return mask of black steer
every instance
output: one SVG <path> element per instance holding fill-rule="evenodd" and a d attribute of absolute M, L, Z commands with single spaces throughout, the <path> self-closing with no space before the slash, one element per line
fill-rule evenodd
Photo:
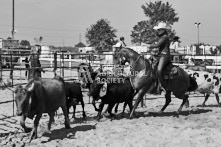
<path fill-rule="evenodd" d="M 87 117 L 86 116 L 84 109 L 84 104 L 82 92 L 81 88 L 79 83 L 71 82 L 65 82 L 65 92 L 66 92 L 68 113 L 69 113 L 69 109 L 72 105 L 73 107 L 73 116 L 71 117 L 75 118 L 76 105 L 80 102 L 83 110 L 83 117 Z"/>
<path fill-rule="evenodd" d="M 51 126 L 51 125 L 54 120 L 55 111 L 60 107 L 61 107 L 64 115 L 65 121 L 65 128 L 70 128 L 69 120 L 68 117 L 67 112 L 66 101 L 64 85 L 62 82 L 56 79 L 48 79 L 38 78 L 40 79 L 35 79 L 29 80 L 29 81 L 25 87 L 20 86 L 22 85 L 16 87 L 15 94 L 15 98 L 17 109 L 17 115 L 22 116 L 21 119 L 20 123 L 23 128 L 27 133 L 30 129 L 25 126 L 25 121 L 26 117 L 28 117 L 32 120 L 36 114 L 36 116 L 34 122 L 34 127 L 31 132 L 30 143 L 33 138 L 37 138 L 37 129 L 39 122 L 40 118 L 41 118 L 43 113 L 48 113 L 49 117 L 48 130 L 50 130 Z"/>
<path fill-rule="evenodd" d="M 123 114 L 127 103 L 129 106 L 131 112 L 132 110 L 132 101 L 135 94 L 130 82 L 130 81 L 127 77 L 125 80 L 119 83 L 107 83 L 107 90 L 106 95 L 105 95 L 102 97 L 99 96 L 100 91 L 103 86 L 103 83 L 98 83 L 96 80 L 91 86 L 89 92 L 89 96 L 93 96 L 96 100 L 101 99 L 101 102 L 99 106 L 98 117 L 99 120 L 101 117 L 101 113 L 104 106 L 104 104 L 109 104 L 108 107 L 108 113 L 112 116 L 113 116 L 112 111 L 112 109 L 116 103 L 120 103 L 125 102 L 125 104 L 123 110 Z"/>

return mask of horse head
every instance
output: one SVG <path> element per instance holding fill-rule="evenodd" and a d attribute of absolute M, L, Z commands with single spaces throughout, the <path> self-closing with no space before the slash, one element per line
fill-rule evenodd
<path fill-rule="evenodd" d="M 123 65 L 127 62 L 130 63 L 130 53 L 129 49 L 125 48 L 122 49 L 118 51 L 120 52 L 115 52 L 113 56 L 114 57 L 113 60 L 114 65 L 115 64 L 119 64 Z"/>

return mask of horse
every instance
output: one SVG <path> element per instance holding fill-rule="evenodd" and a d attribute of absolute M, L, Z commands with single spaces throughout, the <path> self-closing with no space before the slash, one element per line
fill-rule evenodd
<path fill-rule="evenodd" d="M 114 64 L 119 64 L 123 65 L 127 62 L 130 64 L 131 68 L 131 72 L 130 79 L 132 86 L 136 92 L 135 93 L 137 96 L 132 112 L 130 113 L 130 117 L 133 117 L 133 115 L 140 101 L 142 100 L 145 93 L 150 93 L 156 86 L 157 81 L 158 83 L 158 79 L 156 76 L 155 72 L 156 72 L 153 67 L 153 63 L 151 59 L 146 59 L 135 51 L 129 48 L 122 48 L 119 52 L 115 53 L 113 58 Z M 162 113 L 170 103 L 171 101 L 171 91 L 178 98 L 183 100 L 183 101 L 179 108 L 177 112 L 179 114 L 182 109 L 184 104 L 188 102 L 188 95 L 186 95 L 187 90 L 188 91 L 193 91 L 197 88 L 197 84 L 182 68 L 174 66 L 170 67 L 174 70 L 175 70 L 173 74 L 170 69 L 169 74 L 170 72 L 169 77 L 167 73 L 167 78 L 165 82 L 166 83 L 163 88 L 164 88 L 166 92 L 165 95 L 166 100 L 164 105 L 160 111 L 157 113 Z M 172 63 L 169 64 L 172 65 Z M 175 73 L 176 70 L 176 75 Z"/>

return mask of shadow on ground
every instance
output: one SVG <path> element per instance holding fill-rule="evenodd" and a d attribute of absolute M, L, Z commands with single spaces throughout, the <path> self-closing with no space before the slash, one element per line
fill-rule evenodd
<path fill-rule="evenodd" d="M 51 131 L 50 135 L 49 133 L 47 133 L 43 134 L 43 136 L 51 138 L 47 141 L 41 142 L 44 143 L 49 142 L 49 141 L 57 139 L 72 138 L 74 138 L 76 132 L 79 131 L 86 131 L 94 129 L 96 129 L 96 126 L 94 125 L 80 125 L 82 126 L 77 126 L 73 128 L 67 129 L 60 129 Z"/>
<path fill-rule="evenodd" d="M 161 113 L 155 112 L 135 112 L 135 114 L 133 118 L 146 117 L 167 117 L 174 116 L 172 117 L 186 116 L 194 114 L 198 114 L 207 113 L 213 111 L 210 109 L 198 109 L 194 110 L 191 110 L 181 111 L 178 115 L 176 111 L 172 112 L 165 112 Z M 129 117 L 130 113 L 125 113 L 123 116 L 122 113 L 119 114 L 116 114 L 114 117 L 106 116 L 107 118 L 114 119 L 118 120 L 123 118 L 130 119 L 132 118 Z"/>

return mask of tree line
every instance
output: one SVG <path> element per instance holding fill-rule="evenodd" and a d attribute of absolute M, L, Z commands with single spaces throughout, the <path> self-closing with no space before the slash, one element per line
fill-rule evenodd
<path fill-rule="evenodd" d="M 139 21 L 133 28 L 131 32 L 131 42 L 135 44 L 138 44 L 145 43 L 151 40 L 155 40 L 157 38 L 155 35 L 153 28 L 157 23 L 162 21 L 167 23 L 170 25 L 172 25 L 179 20 L 178 14 L 175 11 L 175 10 L 169 2 L 156 1 L 154 2 L 149 2 L 141 6 L 147 19 Z M 86 30 L 86 35 L 85 35 L 87 43 L 91 46 L 95 46 L 99 53 L 103 50 L 111 50 L 112 46 L 117 43 L 116 34 L 117 30 L 110 25 L 110 21 L 106 19 L 102 18 L 92 25 Z M 171 39 L 175 36 L 176 32 L 173 29 L 169 31 L 169 36 Z"/>

